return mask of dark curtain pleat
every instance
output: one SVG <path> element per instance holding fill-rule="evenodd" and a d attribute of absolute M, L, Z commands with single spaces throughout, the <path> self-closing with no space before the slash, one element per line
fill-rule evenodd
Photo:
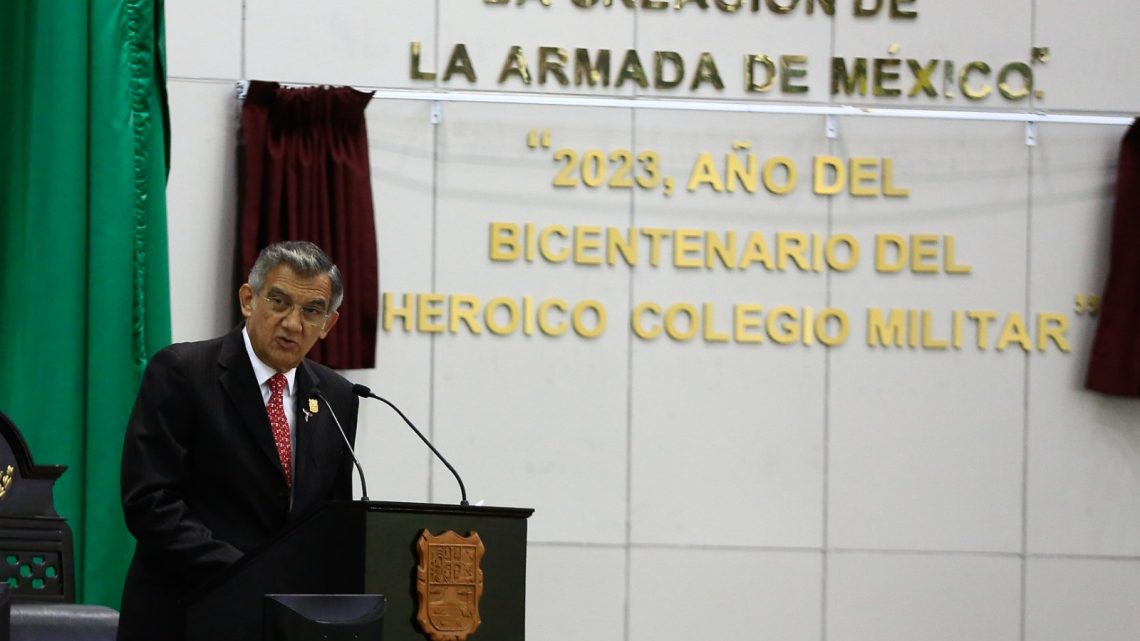
<path fill-rule="evenodd" d="M 284 88 L 274 82 L 252 81 L 242 111 L 242 173 L 239 236 L 241 277 L 245 277 L 263 246 L 282 240 L 308 240 L 325 250 L 342 271 L 346 290 L 339 321 L 326 340 L 318 342 L 309 357 L 337 369 L 374 368 L 378 311 L 378 264 L 364 111 L 372 95 L 346 87 Z"/>
<path fill-rule="evenodd" d="M 1104 293 L 1086 381 L 1087 388 L 1109 394 L 1140 397 L 1140 120 L 1136 120 L 1122 140 L 1117 176 L 1109 271 Z"/>

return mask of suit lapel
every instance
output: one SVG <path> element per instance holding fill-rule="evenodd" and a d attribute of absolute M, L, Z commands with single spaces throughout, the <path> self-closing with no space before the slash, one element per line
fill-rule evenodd
<path fill-rule="evenodd" d="M 324 401 L 318 401 L 317 412 L 310 412 L 309 399 L 313 391 L 319 388 L 320 378 L 307 361 L 302 361 L 296 372 L 296 390 L 294 415 L 296 419 L 296 441 L 294 449 L 294 506 L 304 505 L 306 498 L 303 494 L 305 489 L 316 485 L 310 477 L 315 471 L 316 462 L 314 457 L 317 450 L 315 442 L 328 428 L 326 424 L 331 422 Z"/>
<path fill-rule="evenodd" d="M 281 466 L 263 398 L 245 347 L 240 329 L 230 333 L 224 338 L 218 361 L 221 371 L 219 382 L 235 406 L 244 426 L 262 451 L 284 478 L 284 471 Z"/>

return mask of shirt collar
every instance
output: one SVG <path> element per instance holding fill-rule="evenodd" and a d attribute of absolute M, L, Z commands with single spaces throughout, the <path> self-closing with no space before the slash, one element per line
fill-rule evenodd
<path fill-rule="evenodd" d="M 266 385 L 268 380 L 278 373 L 275 369 L 267 365 L 259 359 L 254 350 L 246 327 L 243 327 L 242 332 L 243 339 L 247 354 L 250 360 L 257 382 L 261 385 Z M 283 373 L 287 381 L 287 393 L 291 395 L 295 392 L 294 383 L 295 385 L 296 367 Z"/>

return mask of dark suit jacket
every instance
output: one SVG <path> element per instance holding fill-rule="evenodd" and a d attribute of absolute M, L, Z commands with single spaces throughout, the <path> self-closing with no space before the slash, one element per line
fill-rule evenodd
<path fill-rule="evenodd" d="M 332 370 L 307 360 L 296 370 L 297 403 L 292 505 L 259 388 L 239 329 L 218 339 L 172 345 L 155 354 L 147 367 L 127 429 L 121 469 L 122 502 L 127 525 L 138 542 L 125 584 L 119 629 L 119 640 L 159 641 L 184 638 L 185 610 L 179 602 L 186 594 L 291 523 L 313 512 L 326 500 L 351 498 L 352 460 L 325 403 L 307 421 L 304 413 L 311 390 L 318 387 L 335 409 L 351 441 L 355 437 L 358 402 L 350 383 Z"/>

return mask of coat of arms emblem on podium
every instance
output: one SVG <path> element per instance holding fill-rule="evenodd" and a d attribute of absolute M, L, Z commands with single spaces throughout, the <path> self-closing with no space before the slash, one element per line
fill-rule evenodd
<path fill-rule="evenodd" d="M 471 532 L 466 538 L 450 530 L 436 536 L 425 529 L 421 532 L 417 545 L 419 564 L 417 568 L 417 592 L 419 605 L 417 619 L 424 633 L 433 641 L 465 641 L 481 623 L 479 605 L 484 589 L 484 580 L 481 564 L 484 553 L 484 546 L 477 532 Z"/>

